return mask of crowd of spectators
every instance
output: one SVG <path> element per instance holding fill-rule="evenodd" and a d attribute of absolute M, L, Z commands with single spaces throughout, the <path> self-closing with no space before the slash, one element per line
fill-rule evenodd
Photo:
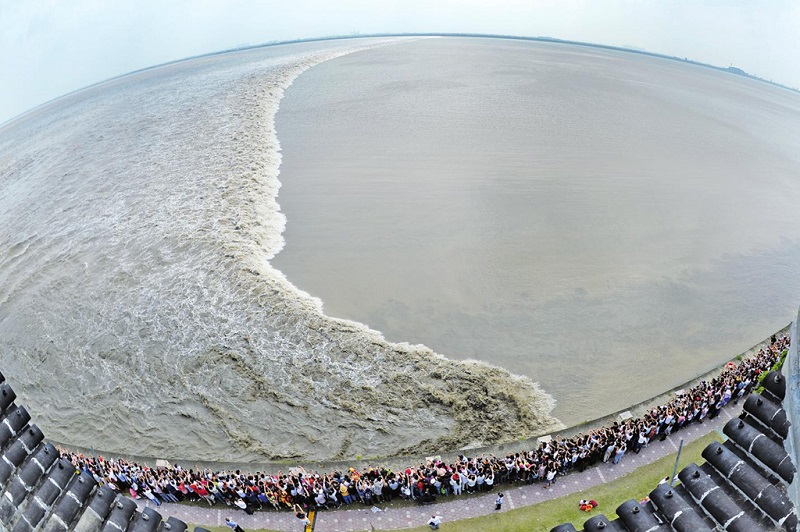
<path fill-rule="evenodd" d="M 434 460 L 397 470 L 384 467 L 370 467 L 320 473 L 297 467 L 286 473 L 215 471 L 208 469 L 188 469 L 176 464 L 166 467 L 150 467 L 127 460 L 89 456 L 61 449 L 61 454 L 71 460 L 76 469 L 90 472 L 98 482 L 135 498 L 147 498 L 155 505 L 187 501 L 205 501 L 208 505 L 220 504 L 239 508 L 249 513 L 262 509 L 305 511 L 313 508 L 326 509 L 355 504 L 373 505 L 399 498 L 425 503 L 434 502 L 436 498 L 491 491 L 496 485 L 541 482 L 547 489 L 561 477 L 572 471 L 581 471 L 600 462 L 619 463 L 627 453 L 638 453 L 656 438 L 664 439 L 688 426 L 715 417 L 728 402 L 736 402 L 751 392 L 758 383 L 758 377 L 770 369 L 790 343 L 788 337 L 772 337 L 769 346 L 737 364 L 729 363 L 719 376 L 678 394 L 666 404 L 655 407 L 639 418 L 611 422 L 605 426 L 567 438 L 557 437 L 533 449 L 500 456 L 485 454 L 474 456 L 461 455 L 450 461 Z"/>

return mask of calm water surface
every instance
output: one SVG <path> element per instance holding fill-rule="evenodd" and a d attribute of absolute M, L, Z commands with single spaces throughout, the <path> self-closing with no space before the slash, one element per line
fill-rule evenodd
<path fill-rule="evenodd" d="M 278 202 L 287 218 L 284 250 L 271 262 L 297 286 L 322 300 L 326 314 L 366 323 L 394 341 L 422 343 L 454 359 L 478 358 L 531 377 L 559 401 L 554 414 L 568 424 L 607 413 L 679 384 L 744 350 L 792 320 L 800 296 L 800 95 L 722 72 L 655 58 L 576 46 L 499 40 L 446 38 L 424 40 L 342 56 L 305 72 L 287 91 L 275 121 L 283 155 Z"/>

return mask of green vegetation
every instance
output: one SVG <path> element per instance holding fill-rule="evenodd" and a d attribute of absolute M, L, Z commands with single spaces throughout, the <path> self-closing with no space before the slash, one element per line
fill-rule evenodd
<path fill-rule="evenodd" d="M 442 532 L 468 532 L 472 531 L 489 532 L 546 532 L 558 524 L 572 522 L 579 531 L 585 521 L 594 515 L 602 513 L 612 518 L 616 517 L 615 510 L 620 504 L 632 498 L 640 499 L 648 495 L 661 479 L 672 474 L 677 452 L 650 464 L 643 466 L 626 476 L 584 492 L 575 493 L 534 505 L 490 515 L 457 521 L 444 522 L 441 528 Z M 710 443 L 719 439 L 717 432 L 712 432 L 684 446 L 678 468 L 681 469 L 692 462 L 699 463 L 703 461 L 701 457 L 702 450 Z M 578 504 L 579 499 L 595 499 L 600 503 L 599 508 L 590 513 L 579 511 Z M 213 532 L 230 532 L 229 528 L 205 526 Z M 410 532 L 427 532 L 431 529 L 423 524 Z M 256 530 L 248 529 L 247 532 L 271 532 L 263 529 Z M 323 520 L 327 514 L 323 513 L 319 517 Z M 434 505 L 430 511 L 436 511 Z"/>
<path fill-rule="evenodd" d="M 754 390 L 754 393 L 759 394 L 763 392 L 764 388 L 761 384 L 761 382 L 766 375 L 771 371 L 780 371 L 783 365 L 788 354 L 788 350 L 784 349 L 781 353 L 775 364 L 771 367 L 769 371 L 761 373 L 758 378 L 758 384 Z"/>

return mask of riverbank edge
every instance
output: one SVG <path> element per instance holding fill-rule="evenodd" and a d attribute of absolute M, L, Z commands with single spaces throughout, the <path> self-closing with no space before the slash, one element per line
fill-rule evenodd
<path fill-rule="evenodd" d="M 430 456 L 411 454 L 388 456 L 376 456 L 364 458 L 358 455 L 349 460 L 236 462 L 210 461 L 136 455 L 76 446 L 48 439 L 55 446 L 90 455 L 116 458 L 129 460 L 152 467 L 163 461 L 173 464 L 179 464 L 185 468 L 207 468 L 214 471 L 229 470 L 241 470 L 247 472 L 263 471 L 273 473 L 300 466 L 306 469 L 320 472 L 377 466 L 398 469 L 423 461 Z M 487 446 L 467 446 L 457 449 L 443 450 L 436 456 L 448 461 L 461 454 L 478 455 L 483 453 L 490 454 L 502 454 L 523 449 L 531 449 L 537 447 L 541 438 L 565 438 L 603 426 L 610 422 L 620 419 L 621 414 L 629 412 L 634 418 L 639 417 L 655 406 L 667 403 L 678 391 L 690 388 L 705 380 L 712 379 L 724 370 L 726 364 L 739 361 L 752 355 L 769 344 L 769 336 L 740 354 L 682 384 L 618 411 L 560 429 L 556 431 L 526 439 L 510 441 Z M 773 334 L 777 336 L 790 334 L 791 322 Z"/>

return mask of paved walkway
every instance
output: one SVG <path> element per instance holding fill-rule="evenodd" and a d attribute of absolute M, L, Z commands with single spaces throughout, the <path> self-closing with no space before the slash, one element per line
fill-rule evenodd
<path fill-rule="evenodd" d="M 534 504 L 585 490 L 616 479 L 672 453 L 677 452 L 680 438 L 689 443 L 715 430 L 721 431 L 725 423 L 741 414 L 742 406 L 729 403 L 715 420 L 707 420 L 702 424 L 693 424 L 662 442 L 656 440 L 638 454 L 627 453 L 617 466 L 610 463 L 597 465 L 581 473 L 574 472 L 562 477 L 549 489 L 544 489 L 541 483 L 530 485 L 497 485 L 493 492 L 479 495 L 452 497 L 440 497 L 440 501 L 430 506 L 379 504 L 381 511 L 377 512 L 360 504 L 354 504 L 347 508 L 319 512 L 315 532 L 337 532 L 370 530 L 371 525 L 376 530 L 394 530 L 425 525 L 433 512 L 442 515 L 447 522 L 494 513 L 494 500 L 498 491 L 505 493 L 504 511 Z M 304 525 L 290 512 L 261 511 L 249 516 L 237 509 L 176 504 L 163 504 L 156 510 L 166 518 L 173 516 L 189 523 L 224 526 L 225 516 L 231 516 L 246 530 L 263 528 L 289 532 L 300 532 Z M 139 508 L 152 505 L 138 500 Z M 613 509 L 606 509 L 607 515 L 614 517 Z"/>

